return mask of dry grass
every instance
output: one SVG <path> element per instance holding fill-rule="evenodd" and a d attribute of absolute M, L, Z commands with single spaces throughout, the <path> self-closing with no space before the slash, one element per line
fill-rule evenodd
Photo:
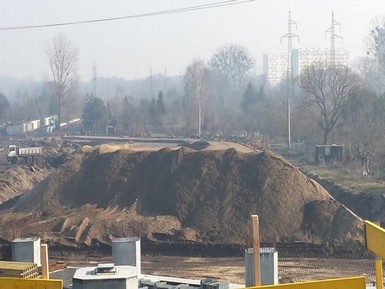
<path fill-rule="evenodd" d="M 372 190 L 385 189 L 385 183 L 377 179 L 373 176 L 362 177 L 359 170 L 353 165 L 344 167 L 342 166 L 330 166 L 308 165 L 300 165 L 301 170 L 307 173 L 311 173 L 317 175 L 321 178 L 337 184 L 353 193 L 359 193 L 365 191 Z"/>

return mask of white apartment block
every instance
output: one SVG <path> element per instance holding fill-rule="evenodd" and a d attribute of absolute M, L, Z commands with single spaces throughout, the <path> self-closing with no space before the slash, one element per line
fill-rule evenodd
<path fill-rule="evenodd" d="M 332 57 L 330 49 L 311 49 L 307 48 L 293 49 L 292 56 L 293 77 L 297 77 L 305 67 L 313 65 L 318 65 L 318 64 L 327 66 L 332 64 Z M 265 54 L 263 57 L 263 68 L 269 82 L 270 86 L 274 86 L 278 84 L 287 77 L 288 67 L 288 55 L 273 55 Z M 349 51 L 343 48 L 336 48 L 334 54 L 334 59 L 335 65 L 340 65 L 349 66 Z"/>
<path fill-rule="evenodd" d="M 266 76 L 270 86 L 274 86 L 278 84 L 287 78 L 288 59 L 288 55 L 278 55 L 264 54 L 263 57 L 263 72 Z"/>
<path fill-rule="evenodd" d="M 299 75 L 304 68 L 314 65 L 322 65 L 327 66 L 333 64 L 331 52 L 329 49 L 293 49 L 293 76 L 296 77 Z M 335 65 L 339 65 L 348 66 L 349 64 L 349 51 L 343 48 L 339 48 L 334 50 L 334 59 Z"/>

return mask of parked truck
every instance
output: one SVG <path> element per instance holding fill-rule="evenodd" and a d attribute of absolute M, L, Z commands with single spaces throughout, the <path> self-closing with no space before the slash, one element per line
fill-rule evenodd
<path fill-rule="evenodd" d="M 9 145 L 8 149 L 7 160 L 7 161 L 12 163 L 15 164 L 19 162 L 22 159 L 29 164 L 32 164 L 38 157 L 42 155 L 42 148 L 40 147 L 20 147 L 16 145 Z"/>

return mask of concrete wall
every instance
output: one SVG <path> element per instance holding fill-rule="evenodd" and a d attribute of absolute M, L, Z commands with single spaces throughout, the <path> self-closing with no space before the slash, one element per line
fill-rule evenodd
<path fill-rule="evenodd" d="M 131 238 L 117 238 L 112 240 L 112 256 L 113 262 L 116 266 L 123 265 L 135 266 L 139 276 L 141 273 L 141 247 L 140 238 L 136 237 Z"/>
<path fill-rule="evenodd" d="M 116 270 L 111 271 L 113 272 L 103 273 L 96 270 L 103 264 L 99 264 L 98 267 L 82 267 L 77 269 L 73 277 L 73 289 L 138 289 L 138 284 L 137 269 L 132 266 L 117 266 L 112 268 Z"/>
<path fill-rule="evenodd" d="M 273 248 L 260 248 L 260 255 L 261 277 L 261 285 L 271 285 L 278 284 L 278 252 Z M 246 274 L 245 279 L 245 286 L 248 287 L 254 286 L 254 257 L 253 250 L 254 249 L 250 248 L 245 250 L 245 270 Z"/>
<path fill-rule="evenodd" d="M 12 260 L 14 261 L 25 262 L 29 262 L 37 264 L 37 266 L 41 266 L 40 249 L 40 238 L 16 238 L 12 243 Z"/>
<path fill-rule="evenodd" d="M 138 283 L 136 278 L 132 278 L 130 279 L 116 279 L 94 280 L 80 280 L 74 279 L 73 282 L 73 289 L 133 289 L 138 288 Z"/>

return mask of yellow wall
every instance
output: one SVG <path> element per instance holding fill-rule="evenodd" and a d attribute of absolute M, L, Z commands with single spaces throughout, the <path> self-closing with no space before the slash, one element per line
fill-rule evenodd
<path fill-rule="evenodd" d="M 247 288 L 270 289 L 327 289 L 366 289 L 365 278 L 363 275 L 358 277 L 345 278 L 337 279 L 331 279 L 316 281 L 303 282 L 297 283 L 293 283 L 274 285 L 263 286 L 251 287 Z"/>
<path fill-rule="evenodd" d="M 63 281 L 61 280 L 49 279 L 50 280 L 44 279 L 30 279 L 10 278 L 0 278 L 0 288 L 3 289 L 58 289 L 62 289 L 63 287 Z"/>

